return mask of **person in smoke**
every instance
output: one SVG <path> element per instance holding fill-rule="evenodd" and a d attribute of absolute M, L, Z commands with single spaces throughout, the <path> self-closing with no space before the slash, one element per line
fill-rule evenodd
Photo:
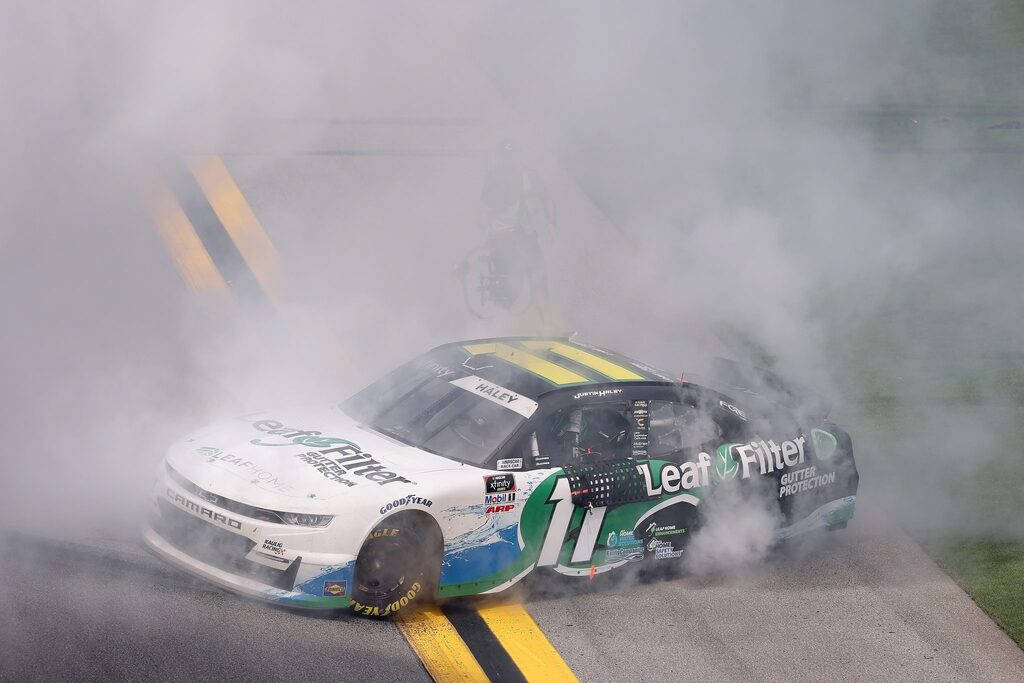
<path fill-rule="evenodd" d="M 492 163 L 485 176 L 481 194 L 483 220 L 488 236 L 510 230 L 520 230 L 534 232 L 541 227 L 550 228 L 552 223 L 551 208 L 542 181 L 537 173 L 524 165 L 519 147 L 511 140 L 503 140 L 496 149 Z"/>
<path fill-rule="evenodd" d="M 546 301 L 546 274 L 538 233 L 542 230 L 549 233 L 555 228 L 553 208 L 539 175 L 523 163 L 519 147 L 512 140 L 503 140 L 496 149 L 493 160 L 485 175 L 481 195 L 481 219 L 487 244 L 500 269 L 506 272 L 523 272 L 533 281 L 536 294 Z"/>

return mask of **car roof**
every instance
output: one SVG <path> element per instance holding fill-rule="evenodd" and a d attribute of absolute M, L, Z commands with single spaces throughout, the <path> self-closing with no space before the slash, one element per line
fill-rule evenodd
<path fill-rule="evenodd" d="M 620 354 L 567 338 L 515 336 L 487 338 L 452 342 L 435 348 L 428 355 L 452 356 L 461 363 L 462 370 L 535 400 L 560 389 L 585 387 L 596 390 L 602 386 L 629 384 L 671 383 L 675 381 L 670 375 Z"/>

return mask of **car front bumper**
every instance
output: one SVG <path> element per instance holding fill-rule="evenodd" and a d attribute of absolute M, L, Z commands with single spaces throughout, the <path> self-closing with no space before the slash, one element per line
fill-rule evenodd
<path fill-rule="evenodd" d="M 143 531 L 143 540 L 152 552 L 171 564 L 226 589 L 251 597 L 290 607 L 317 609 L 340 609 L 349 606 L 355 558 L 353 554 L 324 552 L 331 545 L 329 529 L 298 528 L 247 518 L 195 496 L 162 472 L 154 485 L 150 517 Z"/>

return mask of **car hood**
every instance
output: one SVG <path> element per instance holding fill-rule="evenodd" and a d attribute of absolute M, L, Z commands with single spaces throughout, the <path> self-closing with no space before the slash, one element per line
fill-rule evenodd
<path fill-rule="evenodd" d="M 346 415 L 335 405 L 263 412 L 213 424 L 175 444 L 168 453 L 167 462 L 178 474 L 200 487 L 215 494 L 254 506 L 277 510 L 314 513 L 334 513 L 353 504 L 381 504 L 423 489 L 424 485 L 444 477 L 446 473 L 464 470 L 470 466 L 406 445 L 361 425 Z"/>

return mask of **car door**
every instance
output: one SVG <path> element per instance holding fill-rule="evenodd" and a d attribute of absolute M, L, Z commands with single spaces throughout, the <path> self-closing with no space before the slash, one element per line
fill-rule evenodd
<path fill-rule="evenodd" d="M 720 430 L 712 425 L 707 435 L 699 431 L 680 392 L 637 388 L 623 392 L 620 400 L 564 406 L 541 417 L 520 445 L 525 463 L 540 458 L 546 476 L 531 491 L 521 514 L 520 537 L 536 556 L 536 566 L 551 568 L 566 575 L 592 575 L 647 558 L 662 559 L 679 558 L 699 521 L 698 506 L 711 477 L 711 455 L 693 448 L 694 443 L 713 442 Z M 590 445 L 582 450 L 564 437 L 572 428 L 598 423 L 590 416 L 611 410 L 621 415 L 626 429 L 601 451 Z M 582 443 L 608 443 L 598 439 Z"/>

